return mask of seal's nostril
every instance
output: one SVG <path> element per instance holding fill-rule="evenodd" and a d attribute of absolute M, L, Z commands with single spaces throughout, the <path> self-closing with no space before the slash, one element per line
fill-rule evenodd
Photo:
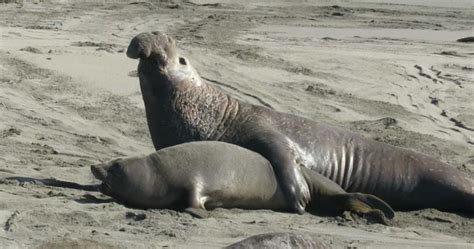
<path fill-rule="evenodd" d="M 187 65 L 186 60 L 185 58 L 181 57 L 179 57 L 179 63 L 182 65 Z"/>

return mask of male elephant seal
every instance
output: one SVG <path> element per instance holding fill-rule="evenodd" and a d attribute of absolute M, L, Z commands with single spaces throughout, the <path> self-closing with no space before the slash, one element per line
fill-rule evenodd
<path fill-rule="evenodd" d="M 348 192 L 360 192 L 373 194 L 385 200 L 396 209 L 406 209 L 436 208 L 441 210 L 474 212 L 474 183 L 467 175 L 448 165 L 425 155 L 364 138 L 351 132 L 293 115 L 279 112 L 263 107 L 248 104 L 231 97 L 215 87 L 204 83 L 187 59 L 178 53 L 173 39 L 160 32 L 140 33 L 130 43 L 127 54 L 130 58 L 140 58 L 138 72 L 149 127 L 154 146 L 157 150 L 166 147 L 195 140 L 218 140 L 236 144 L 260 153 L 271 162 L 285 195 L 295 211 L 302 212 L 309 198 L 309 189 L 304 180 L 300 165 L 322 174 L 335 182 Z"/>
<path fill-rule="evenodd" d="M 213 141 L 204 141 L 181 144 L 163 149 L 144 157 L 117 159 L 105 164 L 91 166 L 91 170 L 95 177 L 102 181 L 100 188 L 101 192 L 123 202 L 128 205 L 141 208 L 177 208 L 211 209 L 218 208 L 269 209 L 277 211 L 292 211 L 277 181 L 271 164 L 260 154 L 232 144 Z M 378 222 L 385 222 L 384 218 L 394 218 L 394 213 L 390 206 L 375 196 L 357 193 L 346 193 L 340 186 L 315 172 L 305 168 L 301 172 L 305 180 L 308 184 L 311 196 L 307 211 L 316 214 L 329 214 L 334 215 L 346 210 L 361 214 L 368 214 L 372 218 L 376 218 Z"/>

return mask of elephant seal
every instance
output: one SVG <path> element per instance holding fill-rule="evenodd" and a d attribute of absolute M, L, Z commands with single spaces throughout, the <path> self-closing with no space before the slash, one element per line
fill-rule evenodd
<path fill-rule="evenodd" d="M 361 192 L 375 195 L 383 199 L 396 209 L 405 210 L 428 208 L 436 208 L 440 210 L 474 212 L 474 182 L 468 175 L 451 166 L 425 155 L 408 150 L 364 138 L 354 133 L 319 122 L 265 108 L 240 101 L 224 93 L 219 89 L 204 82 L 187 59 L 178 53 L 174 40 L 165 34 L 158 32 L 140 34 L 133 38 L 127 50 L 127 55 L 131 58 L 139 58 L 138 72 L 141 90 L 146 110 L 146 116 L 152 140 L 156 150 L 174 145 L 191 141 L 216 140 L 236 144 L 259 153 L 269 160 L 273 167 L 286 197 L 296 212 L 303 212 L 306 204 L 309 200 L 309 188 L 299 166 L 303 166 L 321 174 L 335 182 L 348 192 Z"/>
<path fill-rule="evenodd" d="M 317 239 L 315 239 L 308 235 L 296 233 L 289 233 L 285 232 L 283 233 L 271 233 L 261 234 L 255 235 L 225 247 L 227 249 L 289 249 L 287 248 L 296 249 L 328 249 L 332 248 L 330 245 Z"/>
<path fill-rule="evenodd" d="M 260 154 L 232 144 L 214 141 L 205 141 L 181 144 L 162 149 L 144 157 L 136 157 L 112 160 L 108 163 L 91 166 L 91 171 L 96 178 L 102 181 L 100 188 L 101 192 L 123 202 L 127 205 L 140 208 L 152 208 L 199 209 L 210 210 L 217 208 L 272 209 L 270 210 L 291 212 L 291 208 L 278 184 L 271 164 Z M 378 222 L 385 223 L 384 218 L 392 219 L 395 215 L 390 206 L 375 196 L 358 193 L 346 193 L 340 186 L 315 172 L 308 169 L 302 169 L 302 174 L 309 187 L 311 196 L 307 211 L 314 214 L 336 215 L 346 210 L 378 219 Z"/>

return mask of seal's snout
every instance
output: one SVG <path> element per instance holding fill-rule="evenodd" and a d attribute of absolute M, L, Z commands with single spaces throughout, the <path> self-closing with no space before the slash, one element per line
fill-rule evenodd
<path fill-rule="evenodd" d="M 134 37 L 130 43 L 126 53 L 128 57 L 133 59 L 137 59 L 139 58 L 144 59 L 149 57 L 151 53 L 152 39 L 152 34 L 146 33 L 142 33 Z"/>
<path fill-rule="evenodd" d="M 168 53 L 174 45 L 174 40 L 165 34 L 158 31 L 149 33 L 145 32 L 139 34 L 132 39 L 127 50 L 127 57 L 134 59 L 146 59 L 154 55 L 161 57 L 166 58 L 165 53 Z"/>
<path fill-rule="evenodd" d="M 100 164 L 96 165 L 92 165 L 91 168 L 90 166 L 92 174 L 99 180 L 104 181 L 106 179 L 107 175 L 107 171 L 104 165 L 105 164 Z"/>

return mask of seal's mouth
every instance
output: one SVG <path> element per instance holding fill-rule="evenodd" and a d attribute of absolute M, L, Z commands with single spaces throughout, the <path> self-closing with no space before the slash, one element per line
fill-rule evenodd
<path fill-rule="evenodd" d="M 112 196 L 113 192 L 111 187 L 105 182 L 103 182 L 99 187 L 99 191 L 103 194 L 108 196 Z"/>
<path fill-rule="evenodd" d="M 107 169 L 109 168 L 103 164 L 99 164 L 97 165 L 92 165 L 91 167 L 91 171 L 95 178 L 102 181 L 102 182 L 99 187 L 99 191 L 104 194 L 110 196 L 111 196 L 113 191 L 112 190 L 111 186 L 107 183 L 107 178 L 108 174 Z"/>

